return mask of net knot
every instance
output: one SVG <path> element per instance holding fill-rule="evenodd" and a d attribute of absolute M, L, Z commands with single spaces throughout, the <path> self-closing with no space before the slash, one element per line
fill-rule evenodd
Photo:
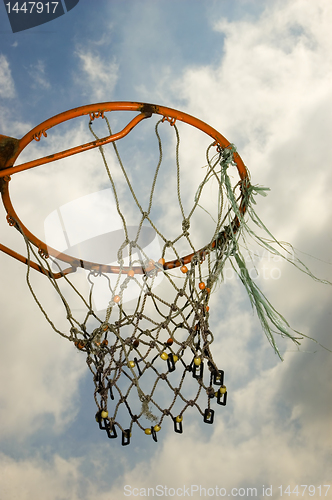
<path fill-rule="evenodd" d="M 209 397 L 213 397 L 215 392 L 215 389 L 211 386 L 207 388 L 206 393 Z"/>
<path fill-rule="evenodd" d="M 185 219 L 187 218 L 183 219 L 182 224 L 182 228 L 184 235 L 188 235 L 188 231 L 190 227 L 190 223 L 189 219 Z"/>

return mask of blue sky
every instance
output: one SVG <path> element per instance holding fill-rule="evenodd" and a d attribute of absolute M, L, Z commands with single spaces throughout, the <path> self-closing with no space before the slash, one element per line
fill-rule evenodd
<path fill-rule="evenodd" d="M 299 256 L 321 278 L 331 280 L 331 235 L 330 226 L 332 61 L 331 8 L 329 1 L 289 0 L 255 1 L 245 0 L 93 1 L 82 0 L 71 12 L 49 23 L 13 35 L 3 6 L 0 18 L 0 133 L 19 138 L 44 120 L 63 111 L 89 103 L 121 100 L 150 102 L 183 110 L 211 124 L 235 145 L 251 173 L 252 183 L 271 187 L 270 195 L 258 198 L 257 212 L 278 239 L 292 243 L 300 251 Z M 280 362 L 267 341 L 240 282 L 228 277 L 212 296 L 210 326 L 215 335 L 213 351 L 225 370 L 229 401 L 212 426 L 205 426 L 194 411 L 182 435 L 174 434 L 171 424 L 157 440 L 137 438 L 129 447 L 122 447 L 119 439 L 109 441 L 94 422 L 93 384 L 82 354 L 53 332 L 42 316 L 26 287 L 24 266 L 1 253 L 2 282 L 0 323 L 2 332 L 0 406 L 0 496 L 4 499 L 123 499 L 125 485 L 145 489 L 163 485 L 173 488 L 194 485 L 224 488 L 257 488 L 257 498 L 262 498 L 263 485 L 273 485 L 272 498 L 280 498 L 279 486 L 307 484 L 317 486 L 331 483 L 331 353 L 310 341 L 303 341 L 300 351 L 283 339 L 277 340 L 285 362 Z M 260 253 L 256 262 L 262 278 L 259 285 L 292 326 L 331 349 L 331 287 L 314 282 L 291 266 Z M 72 170 L 41 167 L 12 177 L 13 195 L 24 223 L 41 231 L 45 217 L 57 207 L 96 190 L 100 179 L 93 166 L 76 156 Z M 63 321 L 58 303 L 49 295 L 43 277 L 36 277 L 34 283 L 57 321 Z M 23 250 L 21 240 L 6 223 L 4 209 L 0 218 L 2 244 Z M 183 161 L 189 172 L 200 143 L 190 146 L 190 136 L 183 135 L 189 142 Z M 56 136 L 48 144 L 62 149 L 72 138 Z M 81 139 L 83 132 L 78 128 L 74 139 Z M 37 151 L 35 144 L 27 154 L 34 155 Z M 269 273 L 263 276 L 264 265 Z"/>

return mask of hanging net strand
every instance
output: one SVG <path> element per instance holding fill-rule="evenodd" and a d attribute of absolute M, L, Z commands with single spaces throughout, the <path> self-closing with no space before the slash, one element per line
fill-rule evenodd
<path fill-rule="evenodd" d="M 215 138 L 206 148 L 206 163 L 189 209 L 182 178 L 180 131 L 175 119 L 164 115 L 154 126 L 157 154 L 154 173 L 149 176 L 151 189 L 141 198 L 137 193 L 138 187 L 121 157 L 117 143 L 112 141 L 113 156 L 109 157 L 105 142 L 95 131 L 95 120 L 106 124 L 108 137 L 113 137 L 108 115 L 99 111 L 89 113 L 89 129 L 97 146 L 115 202 L 116 214 L 122 226 L 122 240 L 117 249 L 115 264 L 100 264 L 64 257 L 72 266 L 63 270 L 58 261 L 64 256 L 59 252 L 57 259 L 40 246 L 37 250 L 13 211 L 8 220 L 23 236 L 27 250 L 27 284 L 38 306 L 53 329 L 73 343 L 78 351 L 85 353 L 87 364 L 93 376 L 97 423 L 111 440 L 120 436 L 122 445 L 129 445 L 135 428 L 156 440 L 166 418 L 172 418 L 175 433 L 183 433 L 187 409 L 195 407 L 204 422 L 212 425 L 217 407 L 226 405 L 227 395 L 223 371 L 211 353 L 214 336 L 209 327 L 210 299 L 212 293 L 224 279 L 225 266 L 228 262 L 242 282 L 269 342 L 282 360 L 275 338 L 276 334 L 289 338 L 298 346 L 305 335 L 292 329 L 287 321 L 272 305 L 251 277 L 242 251 L 250 238 L 273 255 L 281 257 L 312 278 L 326 284 L 330 282 L 316 278 L 300 259 L 295 257 L 286 244 L 275 239 L 254 211 L 256 195 L 266 196 L 268 188 L 251 185 L 248 171 L 236 182 L 230 172 L 237 169 L 235 145 L 222 146 Z M 165 156 L 162 137 L 166 127 L 172 131 L 174 190 L 178 213 L 178 226 L 170 221 L 164 235 L 165 219 L 158 214 L 158 185 L 163 183 Z M 60 329 L 44 307 L 33 287 L 30 274 L 32 268 L 42 272 L 61 301 L 70 330 Z M 152 259 L 140 238 L 146 227 L 154 231 L 161 243 L 160 258 Z M 106 283 L 107 305 L 103 314 L 96 313 L 93 303 L 97 278 Z M 197 221 L 202 214 L 211 221 L 213 228 L 207 244 L 197 243 Z M 86 297 L 73 282 L 71 273 L 81 267 L 87 272 L 89 291 Z M 216 191 L 213 215 L 206 199 L 212 185 Z M 73 294 L 79 302 L 83 315 L 76 315 L 70 305 Z M 134 311 L 127 307 L 126 299 L 134 290 L 135 302 Z M 134 230 L 129 221 L 134 212 L 138 222 Z M 255 233 L 251 225 L 265 233 L 264 237 Z M 7 196 L 8 185 L 3 184 L 3 196 Z"/>

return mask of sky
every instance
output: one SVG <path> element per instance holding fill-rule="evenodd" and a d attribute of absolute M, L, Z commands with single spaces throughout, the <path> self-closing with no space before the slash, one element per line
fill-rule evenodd
<path fill-rule="evenodd" d="M 210 327 L 214 334 L 213 354 L 224 370 L 228 394 L 227 406 L 218 408 L 215 423 L 207 427 L 194 409 L 181 435 L 174 432 L 170 424 L 159 432 L 157 444 L 149 436 L 133 437 L 130 446 L 122 447 L 120 439 L 108 440 L 95 421 L 94 385 L 83 354 L 53 331 L 36 304 L 26 284 L 26 266 L 4 254 L 0 255 L 1 276 L 0 493 L 1 499 L 67 500 L 107 500 L 138 496 L 208 497 L 235 496 L 278 499 L 289 491 L 291 496 L 331 498 L 332 461 L 331 422 L 331 286 L 316 282 L 290 264 L 270 256 L 253 242 L 250 248 L 255 253 L 259 286 L 294 329 L 318 341 L 303 340 L 299 349 L 286 339 L 276 339 L 284 361 L 280 361 L 268 342 L 241 283 L 228 269 L 224 282 L 212 294 L 210 306 Z M 39 123 L 65 110 L 92 103 L 112 101 L 148 102 L 182 110 L 210 124 L 234 144 L 251 174 L 251 184 L 270 187 L 268 197 L 257 196 L 256 212 L 277 239 L 291 243 L 300 258 L 318 278 L 332 281 L 331 262 L 331 201 L 332 117 L 332 8 L 329 0 L 104 0 L 97 2 L 82 0 L 70 12 L 46 24 L 13 34 L 3 5 L 0 10 L 0 134 L 20 138 Z M 26 227 L 43 236 L 45 218 L 55 210 L 109 186 L 98 168 L 100 158 L 84 153 L 58 165 L 44 166 L 13 175 L 10 184 L 14 205 Z M 21 159 L 27 161 L 44 151 L 64 148 L 89 136 L 86 122 L 82 125 L 61 128 L 46 142 L 29 146 Z M 137 187 L 148 180 L 151 186 L 150 157 L 157 147 L 147 140 L 145 150 L 136 154 L 129 139 L 122 148 L 125 160 L 131 166 Z M 190 169 L 198 157 L 205 154 L 202 143 L 183 129 L 184 194 L 198 188 L 197 177 Z M 53 319 L 62 326 L 65 319 L 57 297 L 51 294 L 45 277 L 33 275 L 34 285 Z M 21 252 L 25 251 L 19 234 L 7 224 L 5 210 L 1 209 L 1 243 Z M 161 222 L 167 230 L 176 217 L 171 201 Z M 167 204 L 172 198 L 171 179 L 161 188 L 159 199 Z M 203 239 L 209 228 L 203 224 L 196 234 Z"/>

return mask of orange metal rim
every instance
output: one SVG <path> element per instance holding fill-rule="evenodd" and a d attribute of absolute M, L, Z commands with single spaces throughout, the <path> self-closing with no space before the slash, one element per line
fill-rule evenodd
<path fill-rule="evenodd" d="M 11 202 L 8 186 L 11 175 L 39 166 L 116 141 L 124 137 L 143 120 L 148 118 L 155 114 L 160 115 L 172 125 L 178 120 L 188 124 L 200 130 L 211 137 L 215 142 L 216 147 L 226 148 L 232 145 L 225 137 L 212 127 L 204 122 L 186 113 L 166 107 L 152 104 L 132 102 L 108 102 L 82 106 L 59 114 L 43 122 L 35 127 L 19 140 L 0 136 L 0 140 L 5 138 L 8 142 L 12 141 L 13 154 L 8 157 L 0 167 L 0 185 L 3 203 L 8 215 L 7 219 L 18 226 L 28 240 L 36 246 L 43 255 L 52 255 L 58 259 L 68 263 L 71 267 L 53 276 L 57 278 L 74 271 L 78 268 L 90 269 L 99 273 L 121 273 L 120 267 L 99 264 L 81 260 L 59 252 L 49 247 L 29 231 L 19 219 Z M 48 135 L 46 131 L 59 124 L 77 117 L 89 115 L 91 120 L 104 116 L 104 113 L 112 111 L 135 111 L 140 112 L 121 131 L 112 135 L 26 163 L 14 165 L 19 156 L 26 146 L 34 140 L 41 140 Z M 194 255 L 204 255 L 208 248 L 203 248 L 196 253 L 188 255 L 179 260 L 167 262 L 162 266 L 165 270 L 175 268 L 191 262 Z M 232 155 L 239 174 L 240 179 L 249 185 L 249 176 L 246 168 L 239 154 L 236 152 Z M 26 258 L 0 244 L 0 250 L 23 262 L 27 263 Z M 243 195 L 239 207 L 242 215 L 246 209 Z M 238 228 L 240 224 L 236 216 L 232 224 L 234 233 Z M 140 267 L 136 267 L 132 270 L 137 274 L 142 274 L 146 271 Z M 30 265 L 35 269 L 43 272 L 37 264 L 31 262 Z M 122 272 L 129 272 L 129 268 L 122 268 Z M 211 248 L 215 248 L 217 241 L 212 243 Z"/>

